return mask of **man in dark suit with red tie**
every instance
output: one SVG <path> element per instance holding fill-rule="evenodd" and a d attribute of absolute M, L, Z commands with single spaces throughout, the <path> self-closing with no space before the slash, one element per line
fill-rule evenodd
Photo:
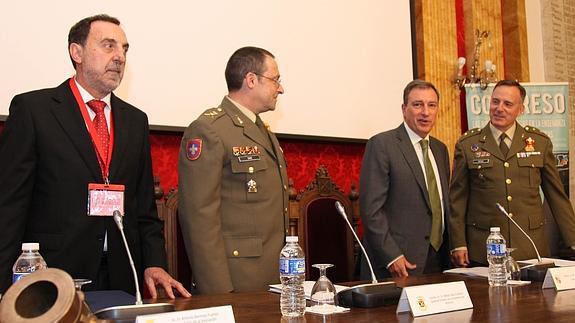
<path fill-rule="evenodd" d="M 111 92 L 119 86 L 123 75 L 128 47 L 127 39 L 117 19 L 106 15 L 100 15 L 82 19 L 69 32 L 69 53 L 77 75 L 55 88 L 39 90 L 14 96 L 10 106 L 10 113 L 0 138 L 0 226 L 3 232 L 0 236 L 0 291 L 5 291 L 10 285 L 11 268 L 19 254 L 21 242 L 39 242 L 41 253 L 49 266 L 63 269 L 74 278 L 86 278 L 94 281 L 84 289 L 119 289 L 133 293 L 135 289 L 131 269 L 121 235 L 110 214 L 112 209 L 122 209 L 124 228 L 137 270 L 153 297 L 157 296 L 156 285 L 163 287 L 169 297 L 174 298 L 173 288 L 186 297 L 190 294 L 165 271 L 166 265 L 162 222 L 158 217 L 154 200 L 147 118 L 146 114 L 118 98 Z M 112 204 L 100 203 L 97 198 L 104 196 L 115 198 Z"/>

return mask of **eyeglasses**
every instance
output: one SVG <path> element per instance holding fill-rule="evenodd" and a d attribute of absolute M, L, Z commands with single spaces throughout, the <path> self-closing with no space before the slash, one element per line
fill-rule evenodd
<path fill-rule="evenodd" d="M 258 73 L 252 72 L 256 75 L 267 79 L 271 81 L 272 81 L 277 84 L 278 88 L 281 84 L 281 80 L 278 76 L 278 79 L 268 77 L 264 75 Z"/>

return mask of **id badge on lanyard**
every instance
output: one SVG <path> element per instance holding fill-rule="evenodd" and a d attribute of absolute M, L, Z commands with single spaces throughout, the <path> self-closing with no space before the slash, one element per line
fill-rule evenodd
<path fill-rule="evenodd" d="M 125 186 L 120 184 L 110 184 L 108 180 L 109 168 L 111 157 L 111 153 L 103 154 L 100 142 L 95 139 L 97 132 L 89 115 L 85 104 L 73 78 L 70 78 L 69 83 L 70 87 L 76 100 L 89 131 L 103 176 L 105 184 L 95 183 L 88 183 L 88 193 L 87 214 L 90 216 L 113 216 L 113 212 L 117 210 L 123 215 L 124 213 L 124 198 Z M 110 133 L 109 152 L 113 151 L 114 137 L 114 129 L 112 120 L 110 120 Z"/>
<path fill-rule="evenodd" d="M 117 210 L 124 216 L 124 193 L 125 189 L 124 185 L 114 184 L 107 184 L 89 183 L 88 188 L 88 207 L 87 211 L 89 216 L 113 216 L 113 212 Z"/>

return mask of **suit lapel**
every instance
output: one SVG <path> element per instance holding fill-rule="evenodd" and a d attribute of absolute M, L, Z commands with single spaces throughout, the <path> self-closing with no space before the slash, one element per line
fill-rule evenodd
<path fill-rule="evenodd" d="M 244 132 L 244 135 L 264 148 L 272 158 L 277 159 L 277 156 L 274 147 L 270 146 L 270 141 L 271 141 L 274 146 L 279 146 L 276 140 L 271 138 L 275 136 L 269 136 L 270 140 L 266 140 L 264 135 L 256 125 L 230 101 L 226 97 L 222 102 L 221 106 L 231 118 L 235 126 L 242 127 Z"/>
<path fill-rule="evenodd" d="M 112 93 L 111 98 L 111 103 L 113 119 L 114 135 L 114 144 L 110 166 L 110 179 L 114 178 L 117 174 L 124 156 L 129 143 L 129 135 L 136 132 L 131 129 L 132 123 L 129 117 L 128 117 L 126 108 L 123 102 Z"/>
<path fill-rule="evenodd" d="M 67 80 L 58 87 L 56 89 L 51 108 L 52 113 L 58 121 L 63 130 L 68 136 L 74 147 L 82 158 L 93 175 L 95 181 L 102 181 L 102 176 L 94 146 L 91 139 L 79 107 L 70 88 Z"/>
<path fill-rule="evenodd" d="M 258 143 L 275 159 L 276 155 L 274 149 L 270 144 L 271 139 L 269 141 L 264 138 L 264 135 L 256 125 L 248 119 L 242 114 L 241 116 L 234 116 L 234 119 L 243 117 L 244 122 L 243 127 L 245 136 Z"/>
<path fill-rule="evenodd" d="M 508 154 L 506 159 L 509 159 L 515 155 L 519 152 L 524 150 L 525 148 L 525 138 L 526 136 L 524 128 L 518 124 L 516 124 L 516 128 L 515 132 L 513 136 L 513 140 Z"/>
<path fill-rule="evenodd" d="M 396 130 L 396 137 L 398 141 L 398 145 L 405 159 L 407 164 L 410 168 L 425 198 L 428 207 L 431 208 L 428 195 L 427 187 L 425 181 L 424 174 L 422 169 L 418 158 L 412 143 L 403 124 L 398 128 Z"/>

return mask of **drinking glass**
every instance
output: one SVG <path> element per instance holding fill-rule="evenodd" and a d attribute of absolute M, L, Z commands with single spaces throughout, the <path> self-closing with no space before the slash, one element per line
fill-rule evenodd
<path fill-rule="evenodd" d="M 521 279 L 521 274 L 520 267 L 516 260 L 511 256 L 511 253 L 517 248 L 507 248 L 506 251 L 505 265 L 507 278 L 509 280 L 515 280 L 520 281 Z"/>
<path fill-rule="evenodd" d="M 336 291 L 334 286 L 331 281 L 327 278 L 326 273 L 327 268 L 333 267 L 333 264 L 314 264 L 313 267 L 320 269 L 320 276 L 314 285 L 312 289 L 311 296 L 312 305 L 335 305 L 335 299 Z"/>
<path fill-rule="evenodd" d="M 77 291 L 81 291 L 83 285 L 87 284 L 92 283 L 92 281 L 88 279 L 73 279 L 75 287 Z"/>

